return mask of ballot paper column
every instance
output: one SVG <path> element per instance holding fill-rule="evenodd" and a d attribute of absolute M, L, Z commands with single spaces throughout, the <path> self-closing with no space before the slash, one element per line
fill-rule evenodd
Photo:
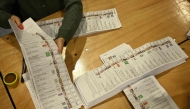
<path fill-rule="evenodd" d="M 17 34 L 17 38 L 19 41 L 19 43 L 22 47 L 22 49 L 25 54 L 25 60 L 26 60 L 28 65 L 30 65 L 29 69 L 30 69 L 32 77 L 37 94 L 38 99 L 40 103 L 40 108 L 47 108 L 56 107 L 63 108 L 63 104 L 65 106 L 67 106 L 61 90 L 61 88 L 58 81 L 59 80 L 56 74 L 56 69 L 50 64 L 53 64 L 53 61 L 49 50 L 50 50 L 48 46 L 47 47 L 47 42 L 45 42 L 44 37 L 43 37 L 38 36 L 40 35 L 30 34 L 24 31 L 21 31 L 22 36 L 18 35 L 19 33 Z M 46 69 L 42 68 L 46 65 Z"/>
<path fill-rule="evenodd" d="M 101 59 L 104 60 L 105 64 L 93 70 L 88 72 L 76 79 L 75 83 L 76 83 L 77 88 L 81 94 L 81 95 L 85 101 L 86 105 L 90 107 L 116 94 L 124 89 L 128 85 L 137 81 L 147 76 L 151 75 L 155 75 L 174 67 L 184 62 L 185 62 L 186 57 L 187 59 L 188 57 L 180 47 L 175 43 L 171 37 L 166 37 L 166 38 L 153 42 L 145 44 L 137 49 L 131 50 L 130 46 L 124 46 L 126 48 L 123 52 L 119 52 L 121 51 L 116 49 L 117 50 L 110 51 L 106 54 L 102 55 Z M 120 46 L 119 48 L 124 47 Z"/>
<path fill-rule="evenodd" d="M 95 33 L 102 32 L 108 30 L 117 29 L 121 27 L 122 26 L 120 20 L 119 20 L 117 12 L 115 8 L 110 9 L 98 11 L 88 12 L 84 13 L 83 17 L 82 18 L 78 28 L 75 34 L 74 33 L 74 37 L 83 36 Z M 57 18 L 55 19 L 54 19 L 38 22 L 37 23 L 42 29 L 45 33 L 54 38 L 57 36 L 59 28 L 61 27 L 63 18 Z"/>
<path fill-rule="evenodd" d="M 20 31 L 13 21 L 9 21 L 16 35 L 17 39 L 18 40 L 24 55 L 28 69 L 30 73 L 32 79 L 31 80 L 34 85 L 35 92 L 37 96 L 37 99 L 40 105 L 39 107 L 42 108 L 52 108 L 52 109 L 56 108 L 65 109 L 70 108 L 79 107 L 83 104 L 82 103 L 74 87 L 68 74 L 68 72 L 64 62 L 62 58 L 58 53 L 57 47 L 54 41 L 42 31 L 32 19 L 28 19 L 22 24 L 25 26 L 25 30 Z"/>
<path fill-rule="evenodd" d="M 154 76 L 150 76 L 148 77 L 143 79 L 139 81 L 138 82 L 128 86 L 127 88 L 123 90 L 129 100 L 132 104 L 135 109 L 179 109 L 179 108 L 172 99 L 162 86 L 160 85 Z"/>

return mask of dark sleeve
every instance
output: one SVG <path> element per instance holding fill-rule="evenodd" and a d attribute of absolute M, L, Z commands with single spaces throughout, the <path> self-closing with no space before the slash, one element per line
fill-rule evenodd
<path fill-rule="evenodd" d="M 71 40 L 77 29 L 80 23 L 82 16 L 83 8 L 81 0 L 64 0 L 65 7 L 64 9 L 65 13 L 63 23 L 62 21 L 62 25 L 59 30 L 57 38 L 62 37 L 65 39 L 66 43 L 67 43 Z"/>
<path fill-rule="evenodd" d="M 13 5 L 15 2 L 15 0 L 0 0 L 0 27 L 6 28 L 10 28 L 10 24 L 9 26 L 8 20 L 11 16 L 12 14 L 11 13 Z"/>

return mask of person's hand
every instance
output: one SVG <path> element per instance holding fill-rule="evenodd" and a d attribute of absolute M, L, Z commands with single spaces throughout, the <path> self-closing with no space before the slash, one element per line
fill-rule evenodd
<path fill-rule="evenodd" d="M 11 20 L 15 22 L 20 29 L 23 30 L 24 28 L 21 22 L 20 18 L 14 15 L 12 15 L 11 18 Z"/>
<path fill-rule="evenodd" d="M 61 55 L 62 54 L 64 42 L 65 42 L 64 38 L 57 38 L 55 41 L 56 45 L 57 43 L 58 51 Z"/>

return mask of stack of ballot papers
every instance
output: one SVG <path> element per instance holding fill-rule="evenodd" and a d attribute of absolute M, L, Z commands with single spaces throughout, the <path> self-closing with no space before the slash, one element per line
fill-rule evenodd
<path fill-rule="evenodd" d="M 75 80 L 75 84 L 83 100 L 84 104 L 88 105 L 90 107 L 107 99 L 120 92 L 132 83 L 134 83 L 148 76 L 152 75 L 156 75 L 174 67 L 184 62 L 188 57 L 185 53 L 174 41 L 171 37 L 167 37 L 156 41 L 147 43 L 135 49 L 132 49 L 130 45 L 126 44 L 122 44 L 107 52 L 99 56 L 104 64 L 103 65 L 88 72 L 79 77 Z"/>
<path fill-rule="evenodd" d="M 127 97 L 134 107 L 136 109 L 179 109 L 179 108 L 174 102 L 167 92 L 165 90 L 158 82 L 154 76 L 150 76 L 148 77 L 143 79 L 133 84 L 128 86 L 127 88 L 123 90 Z"/>
<path fill-rule="evenodd" d="M 108 30 L 116 29 L 121 27 L 122 26 L 118 17 L 118 16 L 117 12 L 115 8 L 111 9 L 105 10 L 90 12 L 84 13 L 83 17 L 82 18 L 79 26 L 73 38 L 75 37 L 88 35 L 91 34 L 100 32 Z M 55 19 L 54 19 L 38 22 L 37 23 L 41 28 L 44 32 L 53 38 L 56 38 L 57 35 L 60 27 L 62 24 L 62 20 L 65 18 L 57 18 Z"/>
<path fill-rule="evenodd" d="M 68 71 L 64 61 L 62 57 L 58 52 L 57 46 L 52 38 L 48 35 L 30 18 L 23 22 L 24 30 L 20 30 L 14 21 L 8 20 L 15 34 L 20 46 L 27 65 L 28 71 L 24 76 L 25 82 L 26 80 L 26 85 L 31 95 L 33 101 L 37 109 L 77 109 L 84 105 L 85 108 L 89 108 L 111 97 L 120 92 L 130 85 L 148 76 L 155 75 L 172 68 L 184 62 L 188 57 L 185 53 L 176 43 L 171 37 L 167 37 L 156 41 L 147 43 L 133 50 L 130 45 L 126 44 L 122 44 L 103 54 L 100 57 L 103 63 L 103 65 L 90 71 L 79 77 L 75 79 L 75 84 L 73 84 L 68 73 Z M 143 103 L 147 101 L 147 103 L 152 103 L 143 98 Z M 171 105 L 175 103 L 170 103 L 170 99 L 169 104 Z"/>
<path fill-rule="evenodd" d="M 13 21 L 9 20 L 9 22 L 15 34 L 20 46 L 23 53 L 28 70 L 29 73 L 27 73 L 24 76 L 25 81 L 32 98 L 33 101 L 35 105 L 36 109 L 76 109 L 80 108 L 83 104 L 80 97 L 73 84 L 71 80 L 66 66 L 61 54 L 58 53 L 58 49 L 57 46 L 52 38 L 42 31 L 40 27 L 30 18 L 23 22 L 24 30 L 20 30 L 17 25 Z"/>

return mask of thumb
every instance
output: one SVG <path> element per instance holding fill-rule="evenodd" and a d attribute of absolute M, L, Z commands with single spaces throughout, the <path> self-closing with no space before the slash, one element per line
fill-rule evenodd
<path fill-rule="evenodd" d="M 15 22 L 20 29 L 23 30 L 24 28 L 20 20 L 21 19 L 16 19 Z"/>
<path fill-rule="evenodd" d="M 55 40 L 55 44 L 56 43 L 58 48 L 58 52 L 61 54 L 63 50 L 64 39 L 63 38 L 59 38 Z"/>
<path fill-rule="evenodd" d="M 58 49 L 58 51 L 61 55 L 63 50 L 63 45 L 61 43 L 57 43 Z"/>
<path fill-rule="evenodd" d="M 23 30 L 24 28 L 21 22 L 20 18 L 14 15 L 12 15 L 11 18 L 11 20 L 15 22 L 20 29 Z"/>

